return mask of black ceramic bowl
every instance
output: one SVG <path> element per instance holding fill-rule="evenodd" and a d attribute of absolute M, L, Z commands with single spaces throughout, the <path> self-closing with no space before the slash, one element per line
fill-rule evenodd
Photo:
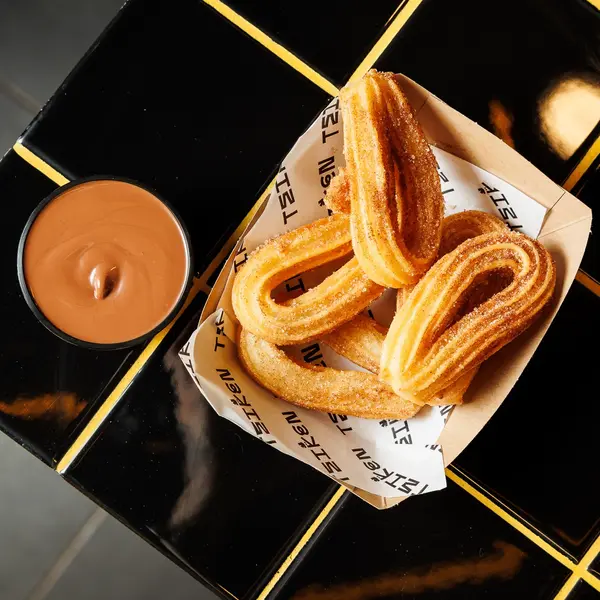
<path fill-rule="evenodd" d="M 62 340 L 83 348 L 98 350 L 116 350 L 130 347 L 141 344 L 154 336 L 172 321 L 184 304 L 192 284 L 193 278 L 193 256 L 189 233 L 183 221 L 171 204 L 150 188 L 130 179 L 111 176 L 94 176 L 73 181 L 60 187 L 42 201 L 31 214 L 21 234 L 18 246 L 17 261 L 17 272 L 19 282 L 25 301 L 36 317 L 46 328 Z M 133 339 L 115 343 L 97 343 L 81 340 L 66 333 L 49 321 L 36 303 L 27 284 L 24 272 L 24 248 L 30 230 L 40 212 L 55 198 L 72 188 L 93 181 L 116 181 L 130 184 L 142 189 L 151 194 L 166 206 L 179 226 L 183 235 L 187 258 L 187 270 L 185 284 L 179 297 L 172 309 L 161 323 L 143 335 Z"/>

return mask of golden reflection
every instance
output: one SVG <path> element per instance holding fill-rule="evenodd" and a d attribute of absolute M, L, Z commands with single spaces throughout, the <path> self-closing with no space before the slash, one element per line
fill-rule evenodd
<path fill-rule="evenodd" d="M 68 423 L 74 420 L 83 410 L 86 406 L 88 402 L 82 400 L 78 401 L 77 396 L 72 393 L 58 393 L 54 394 L 45 394 L 31 398 L 17 398 L 10 402 L 0 401 L 0 412 L 10 416 L 30 420 L 40 419 L 49 420 L 56 420 L 62 422 Z"/>
<path fill-rule="evenodd" d="M 560 82 L 551 87 L 540 101 L 538 106 L 541 129 L 543 134 L 551 148 L 563 159 L 569 159 L 586 139 L 600 120 L 600 86 L 582 78 L 573 77 Z"/>
<path fill-rule="evenodd" d="M 327 589 L 316 584 L 299 591 L 292 600 L 366 600 L 372 598 L 401 594 L 416 594 L 431 590 L 441 590 L 451 588 L 461 584 L 481 584 L 490 579 L 509 579 L 519 571 L 526 556 L 524 552 L 515 546 L 503 541 L 498 541 L 493 544 L 496 552 L 484 558 L 476 558 L 453 562 L 434 563 L 429 568 L 417 567 L 408 571 L 402 575 L 389 574 L 349 583 L 332 586 Z"/>
<path fill-rule="evenodd" d="M 499 138 L 512 148 L 515 147 L 512 135 L 513 119 L 512 115 L 499 100 L 491 99 L 489 106 L 489 118 L 495 134 Z"/>

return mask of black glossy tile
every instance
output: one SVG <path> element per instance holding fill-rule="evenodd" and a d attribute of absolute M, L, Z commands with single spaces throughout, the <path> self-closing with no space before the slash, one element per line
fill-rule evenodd
<path fill-rule="evenodd" d="M 246 597 L 255 586 L 260 586 L 287 554 L 287 545 L 294 542 L 337 486 L 309 467 L 280 453 L 241 431 L 233 424 L 219 417 L 202 397 L 177 355 L 197 322 L 198 298 L 185 316 L 188 326 L 178 338 L 171 333 L 165 341 L 166 353 L 158 352 L 141 376 L 134 382 L 93 444 L 67 474 L 67 478 L 119 517 L 142 536 L 207 584 L 223 588 L 239 598 Z"/>
<path fill-rule="evenodd" d="M 0 429 L 49 463 L 64 450 L 75 430 L 89 415 L 97 402 L 140 350 L 97 352 L 79 348 L 60 340 L 41 325 L 25 303 L 17 279 L 16 265 L 17 247 L 21 231 L 30 213 L 43 198 L 56 188 L 55 184 L 10 151 L 0 163 L 0 195 L 5 206 L 2 219 L 3 231 L 0 241 L 0 277 L 2 281 L 2 292 L 0 296 L 0 407 Z"/>
<path fill-rule="evenodd" d="M 282 599 L 309 600 L 359 600 L 383 597 L 393 599 L 488 599 L 525 598 L 529 600 L 553 597 L 570 572 L 513 528 L 450 481 L 446 490 L 411 499 L 391 509 L 378 511 L 355 497 L 351 497 L 305 559 L 300 563 L 277 597 Z"/>
<path fill-rule="evenodd" d="M 597 591 L 585 581 L 580 580 L 575 587 L 568 596 L 568 600 L 598 600 L 600 597 L 600 592 Z"/>
<path fill-rule="evenodd" d="M 600 119 L 600 13 L 588 2 L 581 0 L 507 0 L 493 7 L 477 0 L 425 0 L 375 65 L 379 69 L 403 72 L 455 108 L 502 138 L 559 184 L 565 179 L 590 142 L 588 137 Z"/>
<path fill-rule="evenodd" d="M 597 228 L 597 219 L 600 218 L 600 156 L 594 164 L 582 178 L 581 183 L 576 191 L 578 198 L 592 208 L 595 220 L 582 263 L 581 268 L 600 282 L 600 232 Z"/>
<path fill-rule="evenodd" d="M 204 4 L 196 0 L 181 0 L 173 4 L 162 0 L 130 0 L 89 58 L 80 64 L 28 132 L 24 143 L 65 173 L 78 177 L 101 173 L 130 177 L 154 188 L 175 205 L 190 230 L 198 268 L 206 262 L 207 254 L 246 214 L 277 165 L 328 98 L 324 92 Z"/>
<path fill-rule="evenodd" d="M 314 68 L 335 84 L 343 85 L 383 33 L 392 17 L 404 2 L 400 0 L 380 0 L 376 2 L 366 3 L 359 0 L 332 0 L 318 9 L 312 4 L 304 2 L 279 2 L 275 0 L 263 0 L 259 2 L 250 2 L 243 0 L 225 0 L 225 3 Z"/>
<path fill-rule="evenodd" d="M 597 576 L 600 577 L 600 553 L 591 564 L 588 570 Z"/>
<path fill-rule="evenodd" d="M 593 458 L 596 454 L 597 423 L 600 418 L 596 378 L 597 364 L 594 349 L 600 336 L 600 298 L 575 281 L 556 318 L 523 374 L 501 407 L 475 439 L 458 458 L 455 464 L 509 504 L 558 544 L 577 557 L 581 557 L 600 531 L 600 498 Z"/>

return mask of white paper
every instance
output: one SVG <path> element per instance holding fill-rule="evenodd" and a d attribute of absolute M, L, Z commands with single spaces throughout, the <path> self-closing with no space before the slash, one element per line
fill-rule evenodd
<path fill-rule="evenodd" d="M 198 328 L 179 354 L 195 381 L 217 413 L 270 445 L 310 465 L 340 482 L 385 497 L 398 497 L 425 493 L 446 487 L 442 448 L 436 444 L 453 407 L 425 407 L 410 420 L 370 420 L 306 410 L 276 398 L 247 375 L 239 362 L 235 345 L 237 323 L 231 305 L 231 285 L 236 271 L 256 247 L 275 236 L 328 215 L 324 200 L 325 192 L 332 178 L 344 164 L 342 126 L 338 100 L 334 99 L 297 142 L 283 162 L 264 212 L 236 247 L 236 257 L 217 311 Z M 439 148 L 432 147 L 437 160 L 447 215 L 470 209 L 482 210 L 500 217 L 513 229 L 537 238 L 545 216 L 545 208 L 503 180 Z M 308 362 L 344 369 L 361 369 L 357 365 L 338 355 L 324 344 L 310 343 L 290 349 L 297 357 Z M 288 281 L 275 291 L 275 298 L 283 299 L 315 285 L 337 267 L 332 264 Z M 370 307 L 373 315 L 382 325 L 389 325 L 395 309 L 395 290 L 389 290 Z"/>

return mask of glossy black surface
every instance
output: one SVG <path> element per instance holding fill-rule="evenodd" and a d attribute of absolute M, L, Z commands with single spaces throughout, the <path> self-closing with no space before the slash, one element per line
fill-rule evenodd
<path fill-rule="evenodd" d="M 462 599 L 551 598 L 569 574 L 568 570 L 453 483 L 448 481 L 448 489 L 409 500 L 392 509 L 378 511 L 355 497 L 350 498 L 310 553 L 298 567 L 278 597 L 308 600 L 353 600 L 383 597 L 393 599 Z"/>
<path fill-rule="evenodd" d="M 599 554 L 591 564 L 588 570 L 597 576 L 600 577 L 600 556 Z"/>
<path fill-rule="evenodd" d="M 600 156 L 586 173 L 576 191 L 577 197 L 593 209 L 594 220 L 595 225 L 600 217 Z M 600 233 L 594 225 L 588 243 L 581 267 L 584 271 L 600 282 Z"/>
<path fill-rule="evenodd" d="M 600 593 L 594 589 L 594 588 L 584 581 L 580 580 L 575 587 L 570 593 L 567 600 L 598 600 L 600 597 Z"/>
<path fill-rule="evenodd" d="M 596 454 L 597 423 L 600 419 L 597 386 L 593 374 L 597 369 L 597 359 L 594 350 L 600 335 L 600 298 L 575 281 L 557 316 L 521 377 L 498 411 L 474 440 L 458 458 L 455 463 L 514 508 L 557 543 L 577 557 L 581 557 L 600 531 L 599 506 L 600 498 L 593 458 Z"/>
<path fill-rule="evenodd" d="M 280 2 L 276 0 L 264 0 L 252 2 L 245 0 L 224 0 L 228 5 L 327 78 L 336 85 L 343 85 L 385 30 L 403 2 L 399 0 L 380 0 L 373 2 L 334 0 L 320 6 L 304 2 Z"/>
<path fill-rule="evenodd" d="M 206 263 L 207 253 L 235 227 L 257 199 L 261 189 L 287 151 L 328 99 L 324 92 L 204 4 L 196 0 L 180 0 L 174 4 L 162 0 L 130 0 L 94 51 L 79 65 L 27 133 L 24 144 L 66 173 L 80 177 L 98 174 L 125 176 L 150 186 L 174 205 L 189 229 L 194 245 L 196 266 L 200 271 Z"/>
<path fill-rule="evenodd" d="M 402 72 L 475 121 L 498 135 L 558 183 L 565 179 L 591 141 L 589 135 L 600 119 L 600 12 L 584 0 L 509 0 L 491 5 L 477 0 L 425 0 L 375 65 L 378 69 Z"/>
<path fill-rule="evenodd" d="M 52 182 L 11 151 L 0 163 L 0 191 L 5 207 L 2 218 L 3 233 L 0 239 L 0 277 L 2 281 L 0 300 L 0 381 L 0 429 L 33 452 L 49 464 L 67 448 L 77 427 L 88 418 L 97 403 L 139 352 L 141 348 L 110 352 L 93 351 L 76 347 L 61 340 L 47 330 L 36 318 L 24 301 L 17 278 L 17 246 L 21 232 L 31 212 L 57 186 Z"/>
<path fill-rule="evenodd" d="M 153 357 L 140 377 L 133 383 L 94 443 L 77 464 L 67 474 L 67 478 L 118 516 L 145 538 L 195 575 L 242 598 L 256 586 L 260 587 L 287 554 L 287 548 L 313 519 L 313 515 L 337 487 L 331 480 L 241 431 L 233 424 L 219 417 L 203 398 L 177 355 L 197 323 L 200 298 L 196 300 L 183 318 L 189 325 L 181 335 L 168 334 L 164 348 Z"/>

